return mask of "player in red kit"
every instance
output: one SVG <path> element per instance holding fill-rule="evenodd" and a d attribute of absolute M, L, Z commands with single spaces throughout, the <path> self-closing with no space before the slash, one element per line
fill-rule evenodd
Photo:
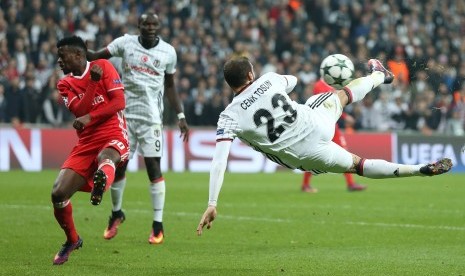
<path fill-rule="evenodd" d="M 90 202 L 95 206 L 101 203 L 103 192 L 110 186 L 114 179 L 116 169 L 126 163 L 129 150 L 126 126 L 126 122 L 123 111 L 125 107 L 124 89 L 118 73 L 111 63 L 106 60 L 86 61 L 87 47 L 80 37 L 74 36 L 61 39 L 57 44 L 58 52 L 58 63 L 66 76 L 58 82 L 57 87 L 66 106 L 76 117 L 73 126 L 77 130 L 78 141 L 61 168 L 53 187 L 51 196 L 56 220 L 64 231 L 67 239 L 53 260 L 53 264 L 60 265 L 67 261 L 71 252 L 76 249 L 82 247 L 83 242 L 75 229 L 70 198 L 77 191 L 91 192 Z"/>
<path fill-rule="evenodd" d="M 362 191 L 366 189 L 366 186 L 356 184 L 351 173 L 344 173 L 345 178 L 348 191 Z M 315 83 L 313 90 L 314 95 L 336 90 L 329 85 L 321 78 Z M 319 190 L 311 186 L 310 181 L 312 176 L 311 172 L 304 172 L 302 183 L 302 188 L 301 186 L 302 192 L 315 193 Z M 342 147 L 347 150 L 347 144 L 345 138 L 342 133 L 337 124 L 335 126 L 335 132 L 334 136 L 332 140 L 334 142 Z M 345 113 L 342 113 L 341 118 L 344 119 L 349 115 Z"/>

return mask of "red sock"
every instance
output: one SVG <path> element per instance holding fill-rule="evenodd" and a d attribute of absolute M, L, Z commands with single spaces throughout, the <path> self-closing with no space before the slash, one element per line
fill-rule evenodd
<path fill-rule="evenodd" d="M 307 187 L 311 186 L 310 185 L 310 181 L 312 174 L 309 172 L 304 172 L 304 174 L 302 184 L 302 188 Z"/>
<path fill-rule="evenodd" d="M 347 186 L 351 186 L 355 184 L 353 177 L 353 175 L 349 173 L 344 173 L 344 176 L 346 180 Z"/>
<path fill-rule="evenodd" d="M 108 189 L 113 182 L 115 177 L 115 168 L 114 164 L 111 160 L 107 159 L 106 159 L 102 161 L 99 166 L 99 169 L 103 171 L 106 175 L 107 176 L 106 189 Z"/>
<path fill-rule="evenodd" d="M 54 204 L 54 214 L 57 221 L 66 234 L 67 240 L 68 242 L 75 243 L 78 241 L 78 236 L 77 232 L 75 228 L 74 222 L 72 214 L 72 205 L 70 201 L 67 202 L 69 203 L 64 203 Z M 66 204 L 66 206 L 62 207 L 57 207 L 57 205 L 63 205 Z"/>

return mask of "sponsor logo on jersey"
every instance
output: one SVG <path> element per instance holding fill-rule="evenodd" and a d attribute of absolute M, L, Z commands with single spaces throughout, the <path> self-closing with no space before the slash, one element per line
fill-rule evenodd
<path fill-rule="evenodd" d="M 224 129 L 218 129 L 216 135 L 220 135 L 224 134 Z"/>
<path fill-rule="evenodd" d="M 159 129 L 155 129 L 154 132 L 155 137 L 160 137 L 161 133 Z"/>
<path fill-rule="evenodd" d="M 105 101 L 104 97 L 101 95 L 97 95 L 94 99 L 92 103 L 92 105 L 95 105 L 101 103 Z"/>
<path fill-rule="evenodd" d="M 160 61 L 159 59 L 155 59 L 153 62 L 153 64 L 155 67 L 159 67 L 161 62 Z"/>
<path fill-rule="evenodd" d="M 129 65 L 132 70 L 145 73 L 152 75 L 159 76 L 157 75 L 161 75 L 158 72 L 149 68 L 145 68 L 140 66 L 133 65 Z"/>
<path fill-rule="evenodd" d="M 113 84 L 121 84 L 122 83 L 121 79 L 114 79 L 113 82 Z"/>

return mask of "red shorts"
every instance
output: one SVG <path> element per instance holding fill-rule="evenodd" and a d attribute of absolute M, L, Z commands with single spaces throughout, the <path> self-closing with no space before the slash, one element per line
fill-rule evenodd
<path fill-rule="evenodd" d="M 121 166 L 126 162 L 128 162 L 129 150 L 129 146 L 127 140 L 123 138 L 118 139 L 113 137 L 112 139 L 107 139 L 84 144 L 78 143 L 73 149 L 61 168 L 64 169 L 71 169 L 83 177 L 87 180 L 87 184 L 83 186 L 80 190 L 84 192 L 90 192 L 93 186 L 93 175 L 98 167 L 97 155 L 105 148 L 112 148 L 119 152 L 121 159 L 117 166 Z M 106 187 L 107 190 L 111 185 L 111 184 Z"/>
<path fill-rule="evenodd" d="M 337 125 L 336 125 L 335 129 L 335 133 L 333 138 L 332 141 L 339 145 L 343 148 L 347 150 L 347 143 L 344 136 Z"/>

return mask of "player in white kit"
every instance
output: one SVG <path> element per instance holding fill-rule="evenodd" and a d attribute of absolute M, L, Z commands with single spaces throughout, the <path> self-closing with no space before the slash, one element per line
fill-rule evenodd
<path fill-rule="evenodd" d="M 162 243 L 164 238 L 162 221 L 165 198 L 165 182 L 160 167 L 160 160 L 162 156 L 163 142 L 162 130 L 163 126 L 163 98 L 165 93 L 171 106 L 176 112 L 179 120 L 178 125 L 184 140 L 187 141 L 189 130 L 180 100 L 175 89 L 174 76 L 176 70 L 177 56 L 174 48 L 158 36 L 158 32 L 161 26 L 158 16 L 152 13 L 144 13 L 139 17 L 138 26 L 141 35 L 131 35 L 127 34 L 112 41 L 107 47 L 95 52 L 89 51 L 86 57 L 90 60 L 114 57 L 122 57 L 122 80 L 125 87 L 126 108 L 125 113 L 127 119 L 130 147 L 130 159 L 134 156 L 136 150 L 143 156 L 150 182 L 150 192 L 154 214 L 151 233 L 149 237 L 149 243 L 154 244 Z M 105 230 L 104 239 L 112 239 L 117 233 L 118 226 L 125 220 L 125 215 L 122 210 L 122 198 L 126 182 L 125 169 L 121 175 L 116 175 L 114 183 L 111 188 L 111 194 L 113 207 L 108 226 Z"/>
<path fill-rule="evenodd" d="M 445 173 L 451 169 L 452 163 L 450 159 L 444 158 L 432 164 L 406 165 L 393 163 L 383 160 L 362 158 L 347 151 L 332 141 L 334 134 L 334 126 L 341 115 L 344 107 L 349 103 L 362 100 L 368 92 L 383 83 L 392 83 L 394 76 L 377 60 L 372 59 L 368 61 L 370 75 L 354 80 L 341 90 L 312 96 L 303 105 L 292 101 L 288 95 L 296 85 L 297 78 L 290 75 L 281 75 L 274 73 L 267 73 L 256 80 L 252 64 L 244 56 L 227 61 L 223 69 L 225 80 L 235 93 L 234 99 L 219 116 L 216 138 L 217 141 L 210 172 L 209 195 L 208 206 L 199 223 L 196 233 L 201 234 L 204 226 L 209 229 L 217 214 L 216 209 L 217 201 L 222 184 L 232 141 L 236 137 L 256 150 L 263 153 L 268 159 L 291 169 L 299 169 L 317 174 L 326 172 L 343 173 L 355 173 L 370 178 L 389 178 L 413 176 L 431 176 Z"/>

